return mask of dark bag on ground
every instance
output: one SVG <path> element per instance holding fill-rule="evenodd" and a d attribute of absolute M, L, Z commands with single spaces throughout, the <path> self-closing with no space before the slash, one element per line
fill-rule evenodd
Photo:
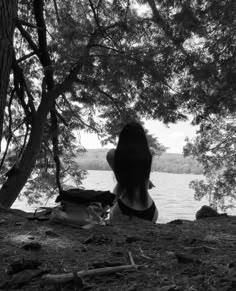
<path fill-rule="evenodd" d="M 76 224 L 82 226 L 98 224 L 102 224 L 106 216 L 107 210 L 113 203 L 115 199 L 116 195 L 115 195 L 109 191 L 104 191 L 88 190 L 78 188 L 60 191 L 60 193 L 55 202 L 60 202 L 61 206 L 60 209 L 56 209 L 52 214 L 52 220 L 55 222 L 63 222 L 72 224 Z"/>
<path fill-rule="evenodd" d="M 79 204 L 83 204 L 96 202 L 101 203 L 102 207 L 111 206 L 113 203 L 116 196 L 116 195 L 112 193 L 109 191 L 86 190 L 87 189 L 73 188 L 75 189 L 64 190 L 60 191 L 60 193 L 55 202 L 58 202 L 65 201 Z"/>

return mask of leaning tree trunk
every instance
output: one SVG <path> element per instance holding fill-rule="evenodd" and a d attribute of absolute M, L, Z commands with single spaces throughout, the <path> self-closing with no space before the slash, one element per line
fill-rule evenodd
<path fill-rule="evenodd" d="M 51 94 L 46 94 L 46 92 L 42 92 L 42 99 L 37 111 L 34 113 L 32 113 L 32 125 L 29 139 L 25 148 L 19 160 L 7 174 L 7 179 L 0 190 L 0 205 L 6 208 L 10 208 L 20 193 L 32 172 L 34 168 L 40 148 L 41 143 L 45 124 L 49 112 L 58 93 L 55 96 L 55 92 Z M 43 17 L 43 0 L 39 1 L 38 0 L 33 2 L 38 4 L 41 12 L 40 16 Z M 47 49 L 46 36 L 46 26 L 43 32 L 44 36 L 43 43 L 45 45 L 45 49 Z M 45 65 L 42 63 L 43 67 Z"/>
<path fill-rule="evenodd" d="M 6 208 L 10 208 L 18 196 L 28 179 L 34 167 L 40 148 L 44 127 L 50 108 L 52 107 L 54 98 L 49 98 L 51 96 L 47 96 L 48 98 L 43 98 L 43 99 L 37 111 L 33 117 L 32 127 L 30 137 L 26 147 L 20 159 L 19 163 L 12 168 L 7 178 L 7 181 L 5 182 L 0 190 L 0 205 Z"/>
<path fill-rule="evenodd" d="M 12 63 L 13 47 L 13 35 L 15 27 L 15 23 L 17 15 L 17 0 L 0 0 L 0 154 L 1 152 L 1 143 L 3 130 L 4 114 L 5 107 L 7 95 L 7 90 L 11 68 Z"/>
<path fill-rule="evenodd" d="M 47 83 L 49 91 L 47 92 L 42 92 L 42 98 L 38 110 L 34 113 L 32 113 L 32 126 L 29 139 L 21 157 L 19 162 L 13 167 L 8 175 L 7 179 L 0 190 L 0 205 L 6 208 L 10 208 L 20 193 L 31 174 L 34 168 L 39 151 L 43 135 L 44 128 L 47 118 L 49 112 L 53 107 L 55 101 L 58 96 L 71 89 L 73 82 L 77 79 L 77 75 L 81 70 L 86 61 L 86 56 L 89 55 L 90 49 L 96 35 L 93 35 L 87 46 L 85 47 L 83 55 L 85 56 L 70 72 L 61 84 L 59 84 L 53 88 L 53 86 L 49 86 L 49 83 Z M 42 9 L 43 5 L 43 1 L 34 0 L 35 9 L 35 16 L 37 19 L 37 23 L 43 16 Z M 44 36 L 39 33 L 40 46 L 45 46 L 46 50 L 46 33 Z M 44 63 L 46 55 L 44 55 L 41 60 L 43 67 L 48 65 L 48 63 Z M 37 14 L 41 11 L 41 15 Z M 47 71 L 47 78 L 49 73 Z M 42 17 L 39 19 L 36 17 Z"/>

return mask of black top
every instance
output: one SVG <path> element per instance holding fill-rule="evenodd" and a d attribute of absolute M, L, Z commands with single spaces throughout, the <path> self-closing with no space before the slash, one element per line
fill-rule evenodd
<path fill-rule="evenodd" d="M 154 202 L 152 203 L 150 207 L 144 210 L 139 210 L 133 209 L 127 206 L 119 199 L 118 198 L 118 202 L 117 200 L 120 209 L 123 214 L 126 215 L 131 216 L 129 217 L 135 216 L 142 219 L 153 221 L 154 215 L 155 215 L 156 207 Z"/>

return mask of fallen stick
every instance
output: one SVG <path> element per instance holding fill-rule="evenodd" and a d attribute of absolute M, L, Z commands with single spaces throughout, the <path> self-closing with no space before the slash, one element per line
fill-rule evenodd
<path fill-rule="evenodd" d="M 144 252 L 140 246 L 139 249 L 141 254 L 140 255 L 145 258 L 151 260 L 153 259 L 151 258 L 150 257 L 145 255 Z"/>
<path fill-rule="evenodd" d="M 91 276 L 104 275 L 122 271 L 131 270 L 137 269 L 141 265 L 120 265 L 122 266 L 108 267 L 95 269 L 89 270 L 85 270 L 79 271 L 75 273 L 57 274 L 48 274 L 43 276 L 42 278 L 45 283 L 63 283 L 71 281 L 77 277 L 84 277 Z"/>
<path fill-rule="evenodd" d="M 131 265 L 135 265 L 133 257 L 131 252 L 129 251 L 128 253 Z"/>

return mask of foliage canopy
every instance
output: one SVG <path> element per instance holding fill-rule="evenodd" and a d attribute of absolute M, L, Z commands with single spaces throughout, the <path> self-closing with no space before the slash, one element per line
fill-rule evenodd
<path fill-rule="evenodd" d="M 206 195 L 212 207 L 224 210 L 235 205 L 236 197 L 236 168 L 235 164 L 236 158 L 235 148 L 236 140 L 236 132 L 235 115 L 231 116 L 215 116 L 201 123 L 201 126 L 197 136 L 193 141 L 188 140 L 184 150 L 185 155 L 191 156 L 197 159 L 203 167 L 205 178 L 205 180 L 195 180 L 190 183 L 191 188 L 195 189 L 195 198 L 199 200 Z"/>
<path fill-rule="evenodd" d="M 105 1 L 19 0 L 18 13 L 14 38 L 14 52 L 11 75 L 6 104 L 3 135 L 7 142 L 7 151 L 3 153 L 1 165 L 2 173 L 9 169 L 0 192 L 0 203 L 9 207 L 22 189 L 32 173 L 29 183 L 30 191 L 35 187 L 37 179 L 45 185 L 57 186 L 60 190 L 69 174 L 77 183 L 84 174 L 74 162 L 74 158 L 84 147 L 78 147 L 77 131 L 83 129 L 99 133 L 104 143 L 114 141 L 123 124 L 132 119 L 150 118 L 159 119 L 166 123 L 187 119 L 187 114 L 193 114 L 195 123 L 202 123 L 212 114 L 224 114 L 235 110 L 235 18 L 235 0 L 215 1 L 184 1 L 180 0 L 160 1 L 156 0 L 136 1 L 123 0 Z M 136 2 L 146 5 L 146 13 L 142 13 L 135 8 Z M 11 193 L 11 198 L 6 198 Z"/>

